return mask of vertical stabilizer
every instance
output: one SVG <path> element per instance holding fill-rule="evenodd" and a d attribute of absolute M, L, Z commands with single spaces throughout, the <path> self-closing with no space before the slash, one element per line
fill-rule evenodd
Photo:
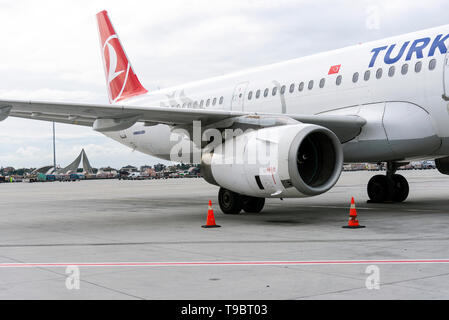
<path fill-rule="evenodd" d="M 148 92 L 141 84 L 136 75 L 129 61 L 117 35 L 114 29 L 106 11 L 102 11 L 97 14 L 97 20 L 100 39 L 101 50 L 109 96 L 110 103 L 113 103 L 127 99 L 135 96 L 144 94 Z"/>

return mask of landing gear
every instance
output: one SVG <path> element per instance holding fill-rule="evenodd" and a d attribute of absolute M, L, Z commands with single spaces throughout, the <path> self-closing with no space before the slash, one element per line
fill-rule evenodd
<path fill-rule="evenodd" d="M 261 198 L 246 196 L 242 196 L 242 204 L 243 204 L 242 208 L 245 212 L 250 213 L 260 213 L 262 210 L 264 206 L 265 202 L 265 198 Z"/>
<path fill-rule="evenodd" d="M 370 202 L 376 203 L 391 202 L 402 202 L 406 200 L 409 194 L 409 185 L 406 179 L 401 175 L 395 174 L 395 173 L 401 164 L 394 162 L 388 162 L 387 167 L 387 176 L 380 175 L 376 175 L 369 181 L 367 191 L 368 189 L 368 195 L 370 199 Z"/>
<path fill-rule="evenodd" d="M 220 188 L 219 192 L 218 197 L 220 208 L 224 214 L 239 214 L 243 208 L 243 210 L 248 213 L 257 213 L 261 212 L 264 206 L 265 202 L 265 198 L 260 198 L 241 195 L 239 194 L 223 188 Z"/>

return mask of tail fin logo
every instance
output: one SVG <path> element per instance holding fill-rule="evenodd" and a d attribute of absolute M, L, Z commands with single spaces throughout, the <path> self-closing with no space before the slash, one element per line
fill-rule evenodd
<path fill-rule="evenodd" d="M 101 49 L 110 103 L 113 103 L 136 96 L 144 94 L 148 92 L 141 84 L 136 75 L 132 67 L 108 16 L 106 11 L 100 11 L 97 15 L 98 28 L 99 32 Z"/>
<path fill-rule="evenodd" d="M 111 35 L 105 42 L 103 46 L 103 54 L 105 65 L 106 75 L 109 88 L 110 98 L 111 102 L 117 102 L 122 96 L 124 90 L 126 86 L 128 79 L 130 64 L 128 63 L 123 63 L 124 59 L 118 63 L 117 53 L 114 44 L 118 45 L 118 49 L 120 49 L 120 44 L 117 35 Z"/>
<path fill-rule="evenodd" d="M 106 46 L 107 46 L 109 53 L 109 66 L 107 70 L 108 76 L 108 84 L 109 84 L 118 76 L 125 71 L 123 70 L 118 72 L 116 71 L 117 67 L 117 55 L 115 50 L 112 45 L 108 42 L 106 42 L 104 47 L 103 50 L 103 55 L 105 54 L 105 50 Z M 111 38 L 117 38 L 116 34 L 115 36 L 111 36 Z M 112 72 L 110 71 L 115 70 Z"/>

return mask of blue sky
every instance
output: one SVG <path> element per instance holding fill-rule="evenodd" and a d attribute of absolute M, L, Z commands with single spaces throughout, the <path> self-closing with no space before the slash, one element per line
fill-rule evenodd
<path fill-rule="evenodd" d="M 93 0 L 89 1 L 47 0 L 36 1 L 28 0 L 7 1 L 0 0 L 0 39 L 2 43 L 0 53 L 0 98 L 101 103 L 108 103 L 94 14 L 106 8 L 110 16 L 139 78 L 149 91 L 224 74 L 242 69 L 268 64 L 359 43 L 449 23 L 449 3 L 439 0 L 417 1 L 390 0 L 328 1 L 271 1 L 244 0 L 236 1 L 201 0 L 139 1 Z M 57 163 L 63 166 L 71 162 L 84 147 L 94 167 L 153 164 L 161 160 L 131 150 L 86 127 L 57 124 Z M 0 123 L 0 166 L 36 167 L 52 164 L 52 123 L 10 118 Z"/>

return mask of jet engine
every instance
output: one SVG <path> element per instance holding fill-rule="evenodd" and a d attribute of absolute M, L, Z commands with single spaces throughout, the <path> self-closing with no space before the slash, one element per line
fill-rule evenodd
<path fill-rule="evenodd" d="M 278 126 L 243 132 L 235 136 L 225 139 L 223 143 L 215 147 L 211 152 L 203 154 L 202 163 L 202 173 L 206 181 L 243 195 L 262 198 L 294 198 L 315 196 L 326 192 L 334 186 L 339 179 L 343 166 L 343 153 L 341 143 L 335 134 L 328 129 L 320 126 L 300 123 L 291 125 Z"/>
<path fill-rule="evenodd" d="M 437 168 L 440 173 L 447 175 L 449 175 L 449 157 L 445 157 L 445 158 L 436 159 L 435 162 Z"/>

